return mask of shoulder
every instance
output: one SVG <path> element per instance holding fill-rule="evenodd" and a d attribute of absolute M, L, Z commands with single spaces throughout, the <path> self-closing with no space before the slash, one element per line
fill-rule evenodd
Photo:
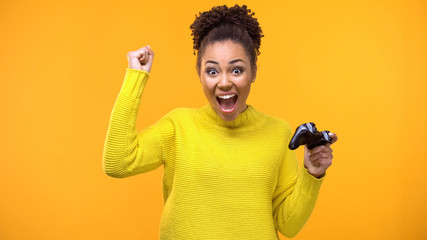
<path fill-rule="evenodd" d="M 178 118 L 179 118 L 192 115 L 196 113 L 196 109 L 195 108 L 179 107 L 172 110 L 165 115 L 165 117 Z"/>
<path fill-rule="evenodd" d="M 192 108 L 181 107 L 177 107 L 169 112 L 163 116 L 161 120 L 167 120 L 171 122 L 187 121 L 191 119 L 195 114 L 196 113 L 196 109 Z"/>
<path fill-rule="evenodd" d="M 170 135 L 178 129 L 182 127 L 182 126 L 193 122 L 193 117 L 195 110 L 190 108 L 176 108 L 163 115 L 154 125 L 150 126 L 155 129 L 162 135 Z"/>
<path fill-rule="evenodd" d="M 284 129 L 291 130 L 291 127 L 289 123 L 285 120 L 281 118 L 267 114 L 263 113 L 266 116 L 268 124 L 271 124 Z"/>
<path fill-rule="evenodd" d="M 266 122 L 266 126 L 271 128 L 276 129 L 274 130 L 283 134 L 287 136 L 285 137 L 291 137 L 293 131 L 292 130 L 291 126 L 287 121 L 283 119 L 278 117 L 265 114 L 267 119 Z"/>

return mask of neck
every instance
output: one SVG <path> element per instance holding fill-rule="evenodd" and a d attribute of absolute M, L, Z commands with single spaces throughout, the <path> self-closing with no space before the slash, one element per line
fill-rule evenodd
<path fill-rule="evenodd" d="M 228 129 L 244 129 L 258 127 L 264 123 L 266 119 L 266 115 L 258 111 L 251 105 L 247 105 L 245 109 L 238 115 L 236 119 L 230 121 L 226 121 L 221 118 L 215 111 L 212 106 L 208 104 L 198 110 L 200 114 L 206 122 L 215 128 Z"/>

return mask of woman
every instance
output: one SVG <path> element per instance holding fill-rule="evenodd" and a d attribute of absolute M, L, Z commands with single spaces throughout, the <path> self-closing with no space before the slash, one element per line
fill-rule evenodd
<path fill-rule="evenodd" d="M 164 165 L 163 191 L 165 204 L 161 220 L 160 239 L 278 239 L 277 230 L 289 237 L 295 236 L 303 226 L 312 212 L 326 169 L 332 164 L 332 151 L 329 144 L 306 150 L 303 169 L 300 173 L 295 153 L 287 148 L 293 132 L 285 121 L 262 113 L 246 103 L 252 83 L 256 80 L 256 63 L 262 32 L 256 19 L 247 7 L 237 5 L 230 8 L 224 6 L 214 7 L 209 11 L 199 14 L 191 26 L 193 32 L 194 48 L 197 52 L 197 69 L 203 89 L 209 104 L 198 109 L 180 108 L 173 110 L 153 125 L 138 133 L 135 128 L 140 99 L 151 69 L 154 53 L 149 46 L 127 53 L 129 65 L 126 71 L 125 79 L 112 113 L 104 150 L 103 166 L 106 173 L 114 177 L 126 177 L 149 171 Z M 336 134 L 330 134 L 336 142 Z"/>

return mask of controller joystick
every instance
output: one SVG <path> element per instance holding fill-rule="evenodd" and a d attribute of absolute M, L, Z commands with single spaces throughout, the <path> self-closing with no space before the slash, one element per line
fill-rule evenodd
<path fill-rule="evenodd" d="M 325 145 L 327 143 L 332 143 L 332 139 L 329 135 L 329 131 L 326 131 L 318 132 L 313 122 L 309 122 L 311 123 L 306 123 L 299 126 L 296 130 L 289 144 L 289 149 L 293 150 L 297 149 L 300 145 L 307 145 L 307 149 L 312 149 L 316 147 L 321 145 Z"/>

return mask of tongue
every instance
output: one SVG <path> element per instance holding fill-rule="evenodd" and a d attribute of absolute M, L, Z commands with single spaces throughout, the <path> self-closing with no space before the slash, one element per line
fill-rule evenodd
<path fill-rule="evenodd" d="M 228 109 L 232 109 L 236 101 L 237 97 L 238 96 L 234 96 L 234 97 L 228 99 L 224 99 L 218 98 L 218 101 L 222 108 L 228 110 Z"/>

